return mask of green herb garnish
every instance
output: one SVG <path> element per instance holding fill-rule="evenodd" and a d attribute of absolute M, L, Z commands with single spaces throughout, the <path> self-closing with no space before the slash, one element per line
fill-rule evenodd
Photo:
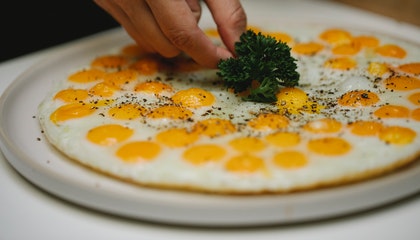
<path fill-rule="evenodd" d="M 277 40 L 273 37 L 259 33 L 258 34 L 250 29 L 241 35 L 240 41 L 235 43 L 236 58 L 231 58 L 219 61 L 217 74 L 224 80 L 225 86 L 233 89 L 235 93 L 250 90 L 250 94 L 243 99 L 247 101 L 262 102 L 276 102 L 276 94 L 281 86 L 291 87 L 298 85 L 299 73 L 295 70 L 297 69 L 296 60 L 290 54 L 290 47 L 285 43 Z M 252 88 L 251 85 L 253 80 L 258 81 L 259 86 Z"/>

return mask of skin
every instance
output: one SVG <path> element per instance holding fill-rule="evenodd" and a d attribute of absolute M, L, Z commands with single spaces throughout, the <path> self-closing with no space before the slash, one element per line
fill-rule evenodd
<path fill-rule="evenodd" d="M 234 57 L 234 43 L 239 40 L 240 35 L 245 31 L 247 22 L 245 11 L 238 0 L 206 0 L 204 1 L 208 7 L 216 24 L 217 28 L 226 48 L 214 45 L 211 41 L 199 27 L 198 24 L 201 14 L 201 9 L 200 0 L 94 0 L 96 4 L 107 12 L 122 25 L 127 32 L 146 53 L 157 53 L 165 57 L 171 58 L 176 56 L 183 52 L 189 55 L 198 63 L 206 67 L 216 68 L 219 60 Z"/>

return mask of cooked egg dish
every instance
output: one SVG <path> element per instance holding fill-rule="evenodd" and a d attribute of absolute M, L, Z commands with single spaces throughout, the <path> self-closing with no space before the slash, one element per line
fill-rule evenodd
<path fill-rule="evenodd" d="M 291 48 L 291 53 L 296 59 L 300 78 L 298 87 L 281 87 L 275 103 L 245 102 L 240 94 L 226 88 L 214 69 L 204 69 L 184 55 L 169 60 L 153 55 L 143 55 L 135 44 L 119 46 L 105 55 L 93 56 L 90 64 L 78 69 L 69 69 L 69 74 L 56 82 L 39 107 L 38 114 L 41 128 L 47 140 L 70 159 L 101 173 L 142 186 L 226 194 L 284 193 L 338 185 L 377 177 L 413 162 L 420 157 L 420 46 L 390 36 L 340 28 L 303 26 L 286 29 L 252 28 L 288 44 Z M 216 44 L 222 44 L 216 30 L 206 29 L 208 35 Z"/>

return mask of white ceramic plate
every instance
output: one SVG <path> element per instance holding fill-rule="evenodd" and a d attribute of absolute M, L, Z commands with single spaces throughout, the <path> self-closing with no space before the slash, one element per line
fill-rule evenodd
<path fill-rule="evenodd" d="M 65 77 L 74 70 L 86 65 L 93 57 L 107 52 L 112 48 L 120 46 L 131 41 L 122 30 L 118 29 L 59 51 L 55 55 L 31 68 L 13 82 L 0 99 L 0 147 L 6 158 L 17 171 L 34 184 L 53 194 L 76 204 L 108 213 L 138 219 L 175 224 L 203 226 L 241 226 L 288 223 L 316 220 L 345 215 L 384 205 L 416 193 L 420 190 L 420 161 L 397 172 L 372 180 L 340 187 L 282 195 L 242 196 L 232 196 L 214 195 L 144 188 L 116 180 L 94 172 L 68 159 L 50 146 L 41 132 L 36 115 L 38 105 L 50 88 L 52 83 Z"/>

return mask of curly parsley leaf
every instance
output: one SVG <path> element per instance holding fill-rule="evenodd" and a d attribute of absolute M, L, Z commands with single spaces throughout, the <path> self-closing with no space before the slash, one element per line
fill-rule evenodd
<path fill-rule="evenodd" d="M 225 86 L 233 89 L 235 93 L 250 90 L 250 94 L 243 99 L 247 101 L 264 102 L 272 102 L 276 101 L 276 94 L 281 86 L 291 87 L 298 85 L 299 73 L 295 70 L 297 69 L 296 60 L 290 54 L 290 47 L 285 43 L 277 40 L 271 36 L 260 33 L 256 33 L 252 30 L 248 30 L 240 36 L 240 41 L 235 44 L 236 58 L 231 58 L 219 61 L 217 74 L 224 80 Z M 251 86 L 253 81 L 257 81 L 259 86 L 255 87 Z"/>

